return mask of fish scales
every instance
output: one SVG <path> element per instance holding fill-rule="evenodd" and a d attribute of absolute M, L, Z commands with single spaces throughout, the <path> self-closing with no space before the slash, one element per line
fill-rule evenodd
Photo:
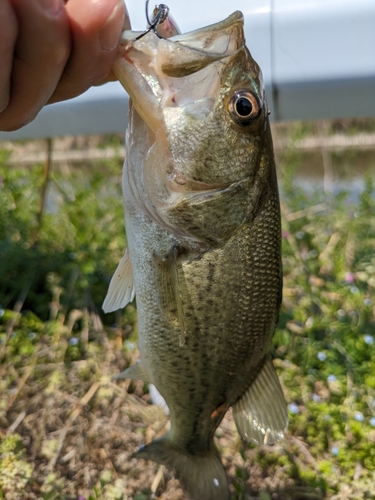
<path fill-rule="evenodd" d="M 137 301 L 140 361 L 118 376 L 141 379 L 154 385 L 165 400 L 170 412 L 171 428 L 166 435 L 141 449 L 136 456 L 156 461 L 174 469 L 188 498 L 195 500 L 225 500 L 229 498 L 228 484 L 214 440 L 215 430 L 231 405 L 238 432 L 244 440 L 271 444 L 282 438 L 287 425 L 287 413 L 281 389 L 269 353 L 281 301 L 281 263 L 280 212 L 272 143 L 261 72 L 244 44 L 242 13 L 237 12 L 220 23 L 186 34 L 162 40 L 151 32 L 137 40 L 139 33 L 128 31 L 123 34 L 121 54 L 113 69 L 131 97 L 123 182 L 128 249 L 113 278 L 103 307 L 107 311 L 122 307 L 136 295 Z"/>

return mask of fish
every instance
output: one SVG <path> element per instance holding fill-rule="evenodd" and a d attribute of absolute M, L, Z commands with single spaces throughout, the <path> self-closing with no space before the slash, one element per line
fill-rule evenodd
<path fill-rule="evenodd" d="M 118 57 L 113 70 L 130 97 L 123 184 L 125 223 L 128 247 L 112 279 L 103 307 L 106 313 L 124 306 L 136 297 L 140 360 L 116 377 L 137 379 L 154 385 L 168 406 L 172 426 L 165 435 L 136 451 L 134 456 L 162 464 L 174 471 L 187 497 L 193 500 L 229 500 L 229 484 L 213 437 L 228 408 L 232 408 L 235 423 L 242 440 L 262 444 L 273 444 L 283 438 L 288 424 L 287 410 L 281 386 L 270 355 L 271 343 L 278 319 L 282 296 L 281 233 L 279 197 L 268 110 L 261 70 L 245 44 L 243 13 L 236 11 L 223 21 L 182 35 L 169 29 L 169 38 L 150 30 L 145 33 L 128 30 L 123 33 Z"/>

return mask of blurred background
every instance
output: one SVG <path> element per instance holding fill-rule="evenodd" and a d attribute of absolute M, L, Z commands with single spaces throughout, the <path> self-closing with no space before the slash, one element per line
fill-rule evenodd
<path fill-rule="evenodd" d="M 284 298 L 272 352 L 289 407 L 290 425 L 285 441 L 271 448 L 240 443 L 230 412 L 216 433 L 231 486 L 232 499 L 354 499 L 375 498 L 375 54 L 375 5 L 371 0 L 345 1 L 240 0 L 232 3 L 190 1 L 188 8 L 176 0 L 167 3 L 184 32 L 220 20 L 236 9 L 244 11 L 247 44 L 262 68 L 268 94 L 281 197 L 283 234 Z M 112 84 L 91 90 L 79 98 L 45 108 L 33 123 L 13 133 L 0 133 L 0 499 L 33 500 L 149 499 L 182 500 L 183 496 L 173 475 L 160 466 L 130 459 L 135 448 L 166 432 L 168 419 L 160 408 L 151 405 L 147 385 L 137 381 L 112 382 L 110 378 L 137 359 L 137 327 L 135 302 L 122 311 L 104 315 L 101 308 L 110 279 L 126 247 L 120 175 L 125 154 L 123 136 L 126 125 L 127 96 L 118 84 Z M 145 16 L 137 0 L 127 1 L 135 29 L 143 29 Z"/>

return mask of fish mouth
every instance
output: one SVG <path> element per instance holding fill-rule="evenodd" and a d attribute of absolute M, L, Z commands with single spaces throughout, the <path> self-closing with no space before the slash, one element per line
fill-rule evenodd
<path fill-rule="evenodd" d="M 160 38 L 152 31 L 137 39 L 142 32 L 124 31 L 120 43 L 120 53 L 115 63 L 113 70 L 119 80 L 132 99 L 136 110 L 151 129 L 155 132 L 162 126 L 164 119 L 163 115 L 166 107 L 179 105 L 174 96 L 182 96 L 184 86 L 188 85 L 190 89 L 196 85 L 196 93 L 191 94 L 190 98 L 196 100 L 203 96 L 207 99 L 217 91 L 218 74 L 222 70 L 218 68 L 213 71 L 208 71 L 211 64 L 234 55 L 245 43 L 243 28 L 244 19 L 241 11 L 236 11 L 226 19 L 212 25 L 166 39 Z M 205 83 L 202 87 L 202 81 L 194 82 L 194 75 L 206 69 L 207 74 L 204 79 Z"/>
<path fill-rule="evenodd" d="M 179 78 L 190 75 L 204 68 L 212 62 L 234 54 L 240 48 L 244 45 L 243 24 L 244 20 L 243 15 L 240 11 L 236 11 L 230 16 L 224 20 L 215 24 L 181 35 L 177 35 L 170 39 L 172 42 L 180 44 L 187 49 L 182 53 L 166 59 L 161 66 L 163 73 L 168 76 Z"/>

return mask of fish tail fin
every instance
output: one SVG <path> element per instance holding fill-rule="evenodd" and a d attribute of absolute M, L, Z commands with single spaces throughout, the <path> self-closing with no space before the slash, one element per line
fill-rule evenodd
<path fill-rule="evenodd" d="M 175 472 L 186 495 L 189 500 L 229 500 L 229 489 L 225 471 L 221 462 L 218 451 L 213 443 L 211 449 L 204 453 L 197 455 L 191 454 L 175 445 L 166 436 L 145 446 L 135 453 L 136 458 L 142 458 L 147 460 L 151 460 L 164 465 Z"/>

